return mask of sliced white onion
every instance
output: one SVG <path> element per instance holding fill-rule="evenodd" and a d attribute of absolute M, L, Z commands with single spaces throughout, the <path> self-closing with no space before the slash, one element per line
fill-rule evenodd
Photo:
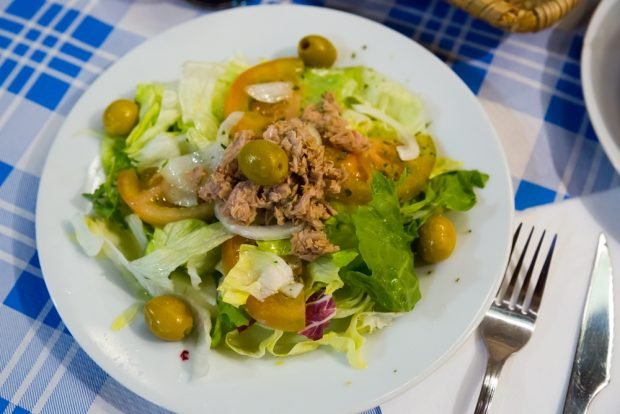
<path fill-rule="evenodd" d="M 360 113 L 368 115 L 383 122 L 394 129 L 403 145 L 396 147 L 402 161 L 406 161 L 414 159 L 418 157 L 420 153 L 420 149 L 414 134 L 411 133 L 405 130 L 400 123 L 378 110 L 368 105 L 356 104 L 351 107 L 352 109 Z"/>
<path fill-rule="evenodd" d="M 269 82 L 265 83 L 261 83 L 248 86 L 245 90 L 247 94 L 257 101 L 272 104 L 285 100 L 291 97 L 293 93 L 292 85 L 288 82 Z"/>
<path fill-rule="evenodd" d="M 193 153 L 168 159 L 166 165 L 160 169 L 160 173 L 166 182 L 165 191 L 167 199 L 172 203 L 180 206 L 189 207 L 194 206 L 198 204 L 195 185 L 190 179 L 190 173 L 196 167 L 203 164 L 202 156 L 198 153 Z"/>
<path fill-rule="evenodd" d="M 217 132 L 216 142 L 224 144 L 225 146 L 229 145 L 230 141 L 229 135 L 232 128 L 244 117 L 244 112 L 240 111 L 235 111 L 228 115 L 224 121 L 220 125 Z"/>
<path fill-rule="evenodd" d="M 292 223 L 281 225 L 272 225 L 268 226 L 254 225 L 244 225 L 224 215 L 221 210 L 221 203 L 217 203 L 214 209 L 216 217 L 229 232 L 240 235 L 249 239 L 256 240 L 278 240 L 290 238 L 292 234 L 302 229 L 303 225 L 293 225 Z"/>

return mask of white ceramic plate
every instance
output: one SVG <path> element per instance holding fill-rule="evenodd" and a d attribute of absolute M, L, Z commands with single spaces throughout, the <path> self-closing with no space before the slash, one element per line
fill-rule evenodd
<path fill-rule="evenodd" d="M 581 61 L 582 65 L 582 80 L 586 105 L 594 128 L 601 144 L 615 169 L 620 172 L 620 24 L 620 3 L 616 0 L 603 0 L 598 7 L 590 22 L 584 42 Z"/>
<path fill-rule="evenodd" d="M 370 20 L 327 9 L 293 6 L 266 6 L 241 8 L 205 16 L 175 28 L 137 48 L 113 66 L 94 83 L 72 110 L 52 147 L 41 181 L 36 219 L 39 253 L 48 289 L 65 324 L 85 351 L 108 373 L 136 393 L 174 411 L 187 412 L 239 413 L 251 411 L 257 413 L 339 413 L 360 411 L 376 405 L 413 385 L 434 370 L 454 352 L 479 323 L 495 292 L 506 261 L 511 229 L 512 205 L 511 182 L 500 144 L 480 105 L 460 79 L 436 57 L 406 37 Z M 132 96 L 136 83 L 154 80 L 173 80 L 179 77 L 181 63 L 189 59 L 220 61 L 239 51 L 251 60 L 294 54 L 297 40 L 308 33 L 320 33 L 333 40 L 340 53 L 339 65 L 366 63 L 418 92 L 431 113 L 433 132 L 446 155 L 464 162 L 466 168 L 478 168 L 492 176 L 473 211 L 458 217 L 459 241 L 454 255 L 431 274 L 420 272 L 423 297 L 415 309 L 390 327 L 370 337 L 364 350 L 369 368 L 362 370 L 351 369 L 343 356 L 326 350 L 288 359 L 280 366 L 274 359 L 252 360 L 213 351 L 209 376 L 196 382 L 188 379 L 188 363 L 182 363 L 179 357 L 183 343 L 162 343 L 151 338 L 140 321 L 117 333 L 110 330 L 111 321 L 135 301 L 112 266 L 85 257 L 71 239 L 69 222 L 74 215 L 88 207 L 80 195 L 89 181 L 89 170 L 98 156 L 98 139 L 88 135 L 88 129 L 98 129 L 101 112 L 109 102 L 121 96 Z"/>

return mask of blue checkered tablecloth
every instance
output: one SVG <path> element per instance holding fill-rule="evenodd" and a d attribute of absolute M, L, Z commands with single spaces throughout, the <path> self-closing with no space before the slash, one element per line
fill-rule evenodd
<path fill-rule="evenodd" d="M 34 219 L 37 189 L 44 160 L 57 131 L 78 98 L 107 67 L 143 41 L 175 24 L 210 11 L 182 0 L 73 0 L 59 1 L 37 0 L 0 0 L 0 409 L 6 413 L 157 412 L 163 411 L 125 389 L 98 367 L 75 342 L 55 310 L 46 290 L 36 252 Z M 422 44 L 450 65 L 479 98 L 499 133 L 507 155 L 515 189 L 515 206 L 519 210 L 618 187 L 620 181 L 598 142 L 586 112 L 580 81 L 580 54 L 584 30 L 583 24 L 557 28 L 536 34 L 518 35 L 503 33 L 440 0 L 367 0 L 352 2 L 346 0 L 306 1 L 294 2 L 342 9 L 377 20 Z M 242 5 L 254 5 L 261 1 L 246 1 Z M 368 412 L 381 413 L 380 407 Z"/>

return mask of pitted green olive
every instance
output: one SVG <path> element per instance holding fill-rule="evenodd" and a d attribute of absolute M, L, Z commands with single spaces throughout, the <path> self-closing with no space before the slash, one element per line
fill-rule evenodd
<path fill-rule="evenodd" d="M 333 65 L 337 57 L 337 53 L 335 47 L 329 40 L 322 36 L 316 35 L 308 35 L 301 39 L 298 45 L 298 55 L 303 61 L 306 66 L 311 67 L 329 67 Z"/>
<path fill-rule="evenodd" d="M 138 122 L 139 112 L 139 107 L 135 102 L 125 99 L 120 99 L 111 103 L 104 111 L 102 119 L 103 127 L 107 134 L 114 136 L 124 136 L 128 135 Z"/>
<path fill-rule="evenodd" d="M 237 156 L 237 160 L 242 173 L 251 181 L 257 184 L 266 186 L 278 184 L 284 182 L 288 175 L 288 157 L 286 153 L 280 146 L 273 142 L 261 139 L 248 142 L 241 150 Z"/>
<path fill-rule="evenodd" d="M 185 302 L 176 296 L 170 295 L 161 295 L 150 300 L 145 304 L 144 311 L 144 315 L 145 321 L 150 331 L 159 338 L 168 341 L 179 341 L 185 338 L 191 332 L 193 325 L 193 315 L 191 310 Z"/>
<path fill-rule="evenodd" d="M 428 218 L 419 229 L 418 252 L 424 261 L 428 263 L 436 263 L 449 257 L 454 249 L 456 242 L 456 233 L 455 228 L 451 220 L 445 216 L 440 214 L 436 214 Z"/>

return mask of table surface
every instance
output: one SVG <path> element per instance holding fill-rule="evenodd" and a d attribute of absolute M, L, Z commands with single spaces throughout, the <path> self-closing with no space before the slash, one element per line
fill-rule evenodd
<path fill-rule="evenodd" d="M 186 1 L 106 0 L 0 0 L 0 333 L 0 409 L 7 413 L 48 412 L 111 412 L 134 406 L 133 412 L 157 412 L 162 411 L 121 386 L 98 367 L 75 342 L 55 310 L 46 290 L 37 256 L 34 221 L 37 190 L 41 171 L 50 145 L 68 112 L 88 86 L 110 65 L 140 43 L 170 27 L 211 11 Z M 451 66 L 477 96 L 497 130 L 505 150 L 513 180 L 515 207 L 519 210 L 608 190 L 620 186 L 620 180 L 601 148 L 585 108 L 580 79 L 580 55 L 588 13 L 573 16 L 556 28 L 535 34 L 506 34 L 439 0 L 325 0 L 304 0 L 291 2 L 340 9 L 365 16 L 389 26 L 423 45 Z M 242 6 L 279 1 L 243 1 Z M 368 412 L 381 413 L 379 406 Z"/>

